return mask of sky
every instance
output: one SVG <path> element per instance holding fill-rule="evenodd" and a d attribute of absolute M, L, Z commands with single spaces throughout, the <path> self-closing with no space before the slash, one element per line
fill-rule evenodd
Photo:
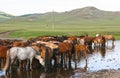
<path fill-rule="evenodd" d="M 36 13 L 42 13 L 54 11 L 59 12 L 69 11 L 75 9 L 81 8 L 89 6 L 93 6 L 99 9 L 109 11 L 120 11 L 120 0 L 0 0 L 0 11 L 4 11 L 3 12 L 18 16 L 19 15 L 29 14 Z"/>

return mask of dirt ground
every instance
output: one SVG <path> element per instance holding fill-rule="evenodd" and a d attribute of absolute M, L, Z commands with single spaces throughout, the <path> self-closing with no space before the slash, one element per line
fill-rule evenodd
<path fill-rule="evenodd" d="M 103 70 L 96 72 L 92 72 L 82 73 L 80 77 L 81 78 L 120 78 L 120 70 Z M 74 77 L 77 78 L 79 77 Z"/>

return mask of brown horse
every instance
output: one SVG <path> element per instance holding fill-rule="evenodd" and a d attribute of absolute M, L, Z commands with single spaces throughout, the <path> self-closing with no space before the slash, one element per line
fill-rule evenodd
<path fill-rule="evenodd" d="M 115 37 L 112 35 L 104 35 L 107 45 L 108 47 L 108 40 L 112 40 L 112 46 L 114 46 Z"/>
<path fill-rule="evenodd" d="M 16 41 L 12 43 L 12 47 L 26 47 L 27 45 L 27 43 L 22 41 Z"/>
<path fill-rule="evenodd" d="M 61 42 L 57 44 L 59 48 L 59 53 L 61 57 L 61 64 L 62 68 L 64 66 L 66 69 L 67 67 L 67 65 L 69 65 L 70 65 L 71 62 L 71 58 L 73 53 L 72 52 L 72 47 L 73 47 L 71 43 L 71 42 L 68 41 L 70 40 L 65 40 L 67 41 Z M 68 64 L 67 63 L 68 60 L 69 62 L 69 64 Z M 72 66 L 69 66 L 69 68 L 70 67 Z"/>
<path fill-rule="evenodd" d="M 5 63 L 6 56 L 7 54 L 7 50 L 10 48 L 6 46 L 0 46 L 0 56 L 1 68 Z"/>
<path fill-rule="evenodd" d="M 103 36 L 99 35 L 101 36 L 96 37 L 93 39 L 94 47 L 99 46 L 100 47 L 101 46 L 105 46 L 105 41 L 106 41 L 104 36 Z"/>
<path fill-rule="evenodd" d="M 38 45 L 40 50 L 40 54 L 43 59 L 44 59 L 45 63 L 45 68 L 44 66 L 45 70 L 49 70 L 47 69 L 51 68 L 52 64 L 53 63 L 51 63 L 53 58 L 54 62 L 54 66 L 55 65 L 59 63 L 59 49 L 58 45 L 55 44 L 51 42 L 49 42 L 37 41 L 37 43 L 33 43 L 34 45 Z"/>
<path fill-rule="evenodd" d="M 75 45 L 75 52 L 76 50 L 75 59 L 81 60 L 79 59 L 83 56 L 87 57 L 87 53 L 88 54 L 90 50 L 89 51 L 88 45 Z M 77 57 L 77 58 L 76 59 L 76 57 Z"/>

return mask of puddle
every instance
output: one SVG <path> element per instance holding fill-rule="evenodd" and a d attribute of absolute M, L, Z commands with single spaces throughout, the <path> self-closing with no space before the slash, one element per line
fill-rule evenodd
<path fill-rule="evenodd" d="M 0 76 L 4 76 L 5 75 L 5 71 L 0 70 Z"/>
<path fill-rule="evenodd" d="M 52 72 L 46 73 L 39 70 L 29 71 L 25 71 L 19 72 L 21 71 L 16 71 L 16 70 L 12 72 L 6 76 L 5 73 L 4 71 L 0 71 L 0 78 L 4 78 L 4 77 L 1 76 L 5 75 L 6 77 L 5 78 L 20 78 L 18 77 L 23 78 L 79 78 L 82 72 L 86 72 L 97 71 L 107 69 L 120 69 L 120 42 L 118 39 L 116 42 L 115 40 L 115 45 L 116 46 L 112 47 L 111 42 L 109 42 L 108 47 L 102 48 L 94 48 L 93 50 L 93 54 L 89 54 L 87 58 L 88 59 L 81 59 L 80 62 L 76 61 L 77 62 L 73 61 L 71 63 L 72 68 L 70 69 L 58 68 Z"/>

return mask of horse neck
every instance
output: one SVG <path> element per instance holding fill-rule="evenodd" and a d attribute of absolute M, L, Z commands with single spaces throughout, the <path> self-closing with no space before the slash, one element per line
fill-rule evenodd
<path fill-rule="evenodd" d="M 31 48 L 35 50 L 37 52 L 39 52 L 39 47 L 37 46 L 31 46 Z"/>

